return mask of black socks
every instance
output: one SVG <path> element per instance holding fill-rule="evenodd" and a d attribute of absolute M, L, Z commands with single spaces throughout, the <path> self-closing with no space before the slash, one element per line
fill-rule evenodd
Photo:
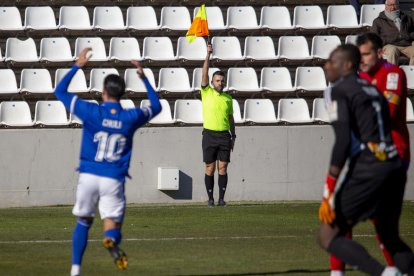
<path fill-rule="evenodd" d="M 207 192 L 209 199 L 209 200 L 213 200 L 214 181 L 214 175 L 210 176 L 206 174 L 205 175 L 205 184 Z"/>
<path fill-rule="evenodd" d="M 218 178 L 219 194 L 219 200 L 223 200 L 226 190 L 227 186 L 228 178 L 227 174 L 223 175 L 220 175 L 220 173 Z"/>

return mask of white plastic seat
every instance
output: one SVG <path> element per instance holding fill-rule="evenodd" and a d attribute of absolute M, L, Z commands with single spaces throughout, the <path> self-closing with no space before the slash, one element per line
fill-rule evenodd
<path fill-rule="evenodd" d="M 191 43 L 189 43 L 185 37 L 179 37 L 177 44 L 177 53 L 176 58 L 182 60 L 197 60 L 201 61 L 205 59 L 207 48 L 204 38 L 200 37 L 196 37 L 196 39 Z"/>
<path fill-rule="evenodd" d="M 62 126 L 69 125 L 69 122 L 67 116 L 65 107 L 61 101 L 36 101 L 34 121 L 35 125 L 56 126 Z"/>
<path fill-rule="evenodd" d="M 404 65 L 399 67 L 405 72 L 407 81 L 407 88 L 410 89 L 414 89 L 414 65 L 408 66 L 410 65 Z"/>
<path fill-rule="evenodd" d="M 256 92 L 262 91 L 259 87 L 258 82 L 256 71 L 250 67 L 241 67 L 239 68 L 229 68 L 227 76 L 227 89 L 230 91 Z"/>
<path fill-rule="evenodd" d="M 291 123 L 308 123 L 312 122 L 309 114 L 309 110 L 307 102 L 303 99 L 299 98 L 293 99 L 280 99 L 278 103 L 278 119 L 281 121 Z"/>
<path fill-rule="evenodd" d="M 222 30 L 226 29 L 226 25 L 224 24 L 224 20 L 222 12 L 220 7 L 216 6 L 212 6 L 214 7 L 205 7 L 206 13 L 208 20 L 208 26 L 209 30 Z M 193 14 L 194 19 L 200 7 L 196 7 Z"/>
<path fill-rule="evenodd" d="M 136 69 L 131 69 L 131 68 L 125 70 L 124 79 L 125 79 L 126 89 L 127 92 L 144 93 L 148 92 L 147 91 L 144 83 L 141 79 L 136 73 Z M 149 82 L 154 89 L 156 89 L 155 80 L 155 78 L 152 70 L 148 68 L 143 68 L 145 75 L 149 81 Z"/>
<path fill-rule="evenodd" d="M 316 5 L 314 6 L 297 6 L 294 8 L 293 25 L 295 28 L 312 29 L 324 29 L 327 27 L 324 22 L 324 18 L 321 7 Z"/>
<path fill-rule="evenodd" d="M 5 58 L 3 57 L 2 52 L 0 47 L 0 61 L 4 61 Z"/>
<path fill-rule="evenodd" d="M 278 58 L 275 51 L 275 47 L 272 39 L 268 36 L 248 36 L 245 40 L 244 55 L 245 59 L 258 60 L 266 60 L 270 61 Z"/>
<path fill-rule="evenodd" d="M 126 29 L 124 22 L 123 15 L 120 7 L 116 6 L 99 6 L 94 8 L 93 18 L 93 22 L 92 24 L 94 29 L 109 30 L 122 30 Z"/>
<path fill-rule="evenodd" d="M 379 16 L 380 12 L 384 11 L 385 9 L 385 5 L 383 4 L 366 4 L 361 6 L 360 25 L 363 26 L 367 26 L 371 27 L 373 23 L 374 19 L 375 19 Z"/>
<path fill-rule="evenodd" d="M 143 44 L 143 59 L 158 61 L 171 61 L 175 59 L 172 42 L 169 37 L 145 37 Z"/>
<path fill-rule="evenodd" d="M 2 6 L 4 7 L 0 7 L 0 30 L 15 31 L 19 31 L 24 29 L 24 28 L 22 24 L 21 16 L 18 8 L 16 7 L 8 7 Z"/>
<path fill-rule="evenodd" d="M 202 124 L 203 122 L 202 108 L 202 104 L 201 100 L 195 99 L 191 99 L 193 100 L 177 100 L 175 101 L 174 110 L 174 121 L 182 123 L 191 124 Z"/>
<path fill-rule="evenodd" d="M 230 6 L 227 11 L 227 28 L 230 29 L 247 30 L 251 30 L 258 29 L 259 27 L 257 20 L 256 14 L 254 8 L 251 6 Z"/>
<path fill-rule="evenodd" d="M 103 89 L 103 83 L 106 76 L 112 74 L 119 75 L 118 71 L 116 69 L 112 68 L 95 68 L 91 70 L 90 75 L 90 80 L 89 91 L 92 92 L 96 92 L 101 93 Z"/>
<path fill-rule="evenodd" d="M 126 27 L 129 29 L 138 30 L 142 31 L 143 30 L 158 30 L 159 28 L 155 11 L 152 6 L 140 6 L 138 7 L 130 7 L 127 9 L 126 22 Z"/>
<path fill-rule="evenodd" d="M 1 82 L 0 89 L 0 94 L 12 94 L 17 93 L 20 91 L 17 87 L 17 83 L 15 74 L 13 70 L 9 69 L 0 69 L 0 84 Z"/>
<path fill-rule="evenodd" d="M 300 89 L 308 91 L 322 91 L 327 87 L 325 75 L 323 69 L 320 67 L 297 67 L 296 71 L 295 80 L 295 85 L 296 89 Z"/>
<path fill-rule="evenodd" d="M 8 127 L 9 126 L 24 127 L 33 126 L 33 121 L 32 121 L 30 109 L 28 103 L 24 101 L 5 101 L 0 103 L 0 125 Z"/>
<path fill-rule="evenodd" d="M 266 67 L 262 69 L 261 74 L 260 88 L 265 91 L 278 92 L 288 92 L 295 91 L 295 89 L 292 85 L 291 76 L 289 70 L 285 67 Z"/>
<path fill-rule="evenodd" d="M 59 23 L 58 25 L 59 29 L 78 30 L 91 30 L 92 28 L 87 8 L 84 6 L 61 6 L 59 14 Z"/>
<path fill-rule="evenodd" d="M 270 99 L 247 99 L 244 103 L 244 122 L 261 123 L 277 123 L 278 121 L 276 117 L 274 106 Z"/>
<path fill-rule="evenodd" d="M 24 69 L 21 71 L 20 88 L 20 92 L 29 93 L 53 93 L 54 91 L 52 86 L 52 82 L 50 74 L 47 69 Z"/>
<path fill-rule="evenodd" d="M 89 90 L 87 86 L 86 79 L 83 69 L 79 69 L 75 74 L 72 79 L 70 83 L 68 88 L 68 92 L 75 93 L 81 93 L 88 92 Z M 55 73 L 55 89 L 58 84 L 63 78 L 70 70 L 71 69 L 57 69 Z"/>
<path fill-rule="evenodd" d="M 54 12 L 52 8 L 48 6 L 41 6 L 39 7 L 27 7 L 25 11 L 25 29 L 44 30 L 50 30 L 57 29 L 56 21 Z"/>
<path fill-rule="evenodd" d="M 191 24 L 191 19 L 189 11 L 186 7 L 172 6 L 174 7 L 164 7 L 161 9 L 160 22 L 160 29 L 179 30 L 187 30 L 190 28 Z"/>
<path fill-rule="evenodd" d="M 121 98 L 120 103 L 123 109 L 131 109 L 136 108 L 134 102 L 130 99 L 122 99 Z"/>
<path fill-rule="evenodd" d="M 55 38 L 42 38 L 40 45 L 40 61 L 59 62 L 73 61 L 73 57 L 71 51 L 70 45 L 68 39 L 64 37 L 57 37 Z"/>
<path fill-rule="evenodd" d="M 326 35 L 328 36 L 321 36 L 317 35 L 313 37 L 312 42 L 311 56 L 314 58 L 324 59 L 328 59 L 330 54 L 337 46 L 341 45 L 341 41 L 339 37 L 334 35 L 335 36 Z"/>
<path fill-rule="evenodd" d="M 329 116 L 326 107 L 325 100 L 322 98 L 315 98 L 313 101 L 313 107 L 312 116 L 312 120 L 316 122 L 316 121 L 328 123 L 330 122 Z"/>
<path fill-rule="evenodd" d="M 232 101 L 233 113 L 234 122 L 237 123 L 243 123 L 245 122 L 241 115 L 241 111 L 240 106 L 237 100 L 233 99 Z"/>
<path fill-rule="evenodd" d="M 347 35 L 345 39 L 345 44 L 351 44 L 356 45 L 356 42 L 358 35 Z"/>
<path fill-rule="evenodd" d="M 185 68 L 160 68 L 159 74 L 158 91 L 179 92 L 188 92 L 192 91 L 191 88 L 188 74 Z"/>
<path fill-rule="evenodd" d="M 16 38 L 8 38 L 6 44 L 5 61 L 22 62 L 37 62 L 38 60 L 36 45 L 32 37 L 25 40 L 21 40 Z"/>
<path fill-rule="evenodd" d="M 133 37 L 114 37 L 110 39 L 109 54 L 109 59 L 112 60 L 128 61 L 135 60 L 140 60 L 142 59 L 140 51 L 139 44 L 137 39 Z"/>
<path fill-rule="evenodd" d="M 406 108 L 406 116 L 407 122 L 413 122 L 414 120 L 414 114 L 413 105 L 410 99 L 408 98 L 407 97 Z"/>
<path fill-rule="evenodd" d="M 240 43 L 237 37 L 233 36 L 215 36 L 217 37 L 213 37 L 211 43 L 212 43 L 213 51 L 211 58 L 213 59 L 234 61 L 243 60 L 244 58 L 242 55 Z"/>
<path fill-rule="evenodd" d="M 82 120 L 75 115 L 71 113 L 69 115 L 69 124 L 76 125 L 81 125 L 83 124 Z M 98 105 L 98 102 L 95 100 L 87 100 L 85 101 L 90 102 Z"/>
<path fill-rule="evenodd" d="M 192 90 L 194 91 L 198 91 L 201 89 L 202 73 L 202 68 L 195 68 L 193 72 L 192 85 Z M 208 73 L 210 80 L 211 80 L 214 73 L 214 72 L 219 71 L 219 68 L 210 67 Z M 211 83 L 210 84 L 211 86 Z"/>
<path fill-rule="evenodd" d="M 291 18 L 289 11 L 286 6 L 264 6 L 261 10 L 260 24 L 260 28 L 276 30 L 280 29 L 281 30 L 288 30 L 293 29 Z"/>
<path fill-rule="evenodd" d="M 292 60 L 302 60 L 311 59 L 311 56 L 309 54 L 309 47 L 305 37 L 303 36 L 282 36 L 279 38 L 278 49 L 278 54 L 279 58 L 284 58 Z"/>
<path fill-rule="evenodd" d="M 92 48 L 92 56 L 89 61 L 107 61 L 108 59 L 106 52 L 105 45 L 103 39 L 99 37 L 81 37 L 76 39 L 75 46 L 75 54 L 74 52 L 75 57 L 79 56 L 80 52 L 85 48 L 89 47 Z"/>
<path fill-rule="evenodd" d="M 172 118 L 171 109 L 170 105 L 168 101 L 164 99 L 160 99 L 160 101 L 162 109 L 160 113 L 149 121 L 150 124 L 172 124 L 176 121 Z M 141 101 L 140 108 L 146 107 L 150 105 L 150 101 L 146 99 L 145 99 Z"/>
<path fill-rule="evenodd" d="M 329 27 L 345 29 L 350 28 L 359 28 L 358 20 L 357 15 L 355 9 L 352 5 L 336 5 L 332 6 L 329 6 L 327 10 L 327 26 Z"/>

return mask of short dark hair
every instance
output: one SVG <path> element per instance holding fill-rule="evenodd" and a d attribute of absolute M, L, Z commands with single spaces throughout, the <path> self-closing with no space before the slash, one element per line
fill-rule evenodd
<path fill-rule="evenodd" d="M 374 33 L 370 32 L 359 35 L 357 38 L 356 43 L 358 47 L 369 42 L 371 42 L 375 51 L 379 51 L 378 50 L 383 48 L 383 42 L 381 38 L 381 37 Z"/>
<path fill-rule="evenodd" d="M 215 75 L 216 75 L 220 76 L 225 77 L 225 73 L 223 71 L 219 70 L 217 71 L 215 71 L 212 76 L 213 79 Z"/>
<path fill-rule="evenodd" d="M 359 49 L 355 45 L 349 44 L 344 44 L 346 45 L 341 45 L 337 47 L 335 51 L 339 51 L 343 53 L 347 61 L 351 61 L 352 63 L 352 68 L 355 72 L 358 71 L 360 65 L 361 59 L 361 55 Z"/>
<path fill-rule="evenodd" d="M 125 83 L 124 79 L 119 76 L 114 74 L 109 74 L 111 75 L 106 76 L 104 80 L 104 88 L 107 92 L 109 96 L 110 97 L 119 100 L 121 99 L 125 92 Z"/>

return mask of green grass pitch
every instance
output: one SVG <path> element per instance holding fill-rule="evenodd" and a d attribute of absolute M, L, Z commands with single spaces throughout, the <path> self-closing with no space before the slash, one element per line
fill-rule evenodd
<path fill-rule="evenodd" d="M 129 269 L 124 272 L 117 271 L 108 253 L 101 244 L 102 232 L 100 220 L 96 220 L 90 232 L 90 241 L 83 260 L 83 275 L 271 275 L 328 275 L 328 255 L 317 246 L 316 237 L 318 228 L 317 211 L 319 203 L 232 203 L 226 208 L 207 208 L 203 205 L 196 204 L 182 205 L 128 205 L 123 232 L 124 240 L 121 247 L 127 252 L 129 259 Z M 43 208 L 17 208 L 0 210 L 0 275 L 69 275 L 71 259 L 71 235 L 75 220 L 71 213 L 71 207 L 47 207 Z M 414 247 L 414 202 L 407 202 L 404 206 L 401 224 L 401 232 L 404 239 L 410 246 Z M 354 230 L 355 239 L 363 243 L 372 253 L 383 261 L 370 223 L 363 223 Z M 362 275 L 350 269 L 346 275 Z"/>

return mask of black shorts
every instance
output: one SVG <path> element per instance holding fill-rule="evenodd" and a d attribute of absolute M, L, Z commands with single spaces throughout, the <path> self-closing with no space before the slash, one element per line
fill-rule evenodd
<path fill-rule="evenodd" d="M 207 164 L 213 163 L 218 160 L 225 162 L 230 162 L 231 142 L 231 134 L 227 131 L 215 131 L 204 129 L 202 135 L 203 135 L 202 139 L 203 161 Z"/>

